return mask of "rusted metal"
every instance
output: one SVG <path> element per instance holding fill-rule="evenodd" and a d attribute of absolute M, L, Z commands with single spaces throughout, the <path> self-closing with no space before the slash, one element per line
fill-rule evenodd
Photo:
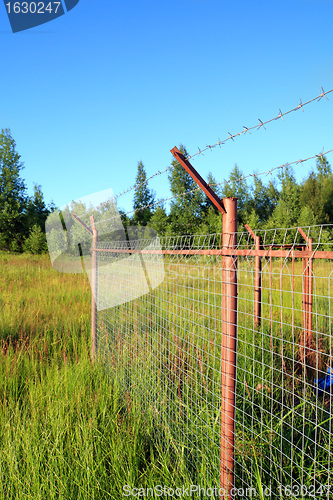
<path fill-rule="evenodd" d="M 237 245 L 237 198 L 226 198 L 222 200 L 226 211 L 223 215 L 223 248 L 228 248 L 231 252 L 230 256 L 224 255 L 222 269 L 223 269 L 222 312 L 222 349 L 221 382 L 221 498 L 231 500 L 232 498 L 232 489 L 234 485 L 234 450 L 235 428 L 235 410 L 236 396 L 235 392 L 236 382 L 237 331 L 237 258 L 232 254 Z"/>
<path fill-rule="evenodd" d="M 304 307 L 305 315 L 304 328 L 305 334 L 306 336 L 308 321 L 308 258 L 305 258 L 304 261 Z"/>
<path fill-rule="evenodd" d="M 283 347 L 283 259 L 281 256 L 280 261 L 280 324 L 281 342 L 281 350 Z M 283 361 L 283 355 L 281 351 L 282 359 L 282 363 Z M 282 246 L 281 249 L 282 251 Z"/>
<path fill-rule="evenodd" d="M 179 163 L 194 180 L 223 215 L 226 213 L 225 208 L 221 200 L 200 175 L 185 157 L 178 149 L 179 148 L 175 147 L 170 151 Z"/>
<path fill-rule="evenodd" d="M 294 264 L 295 260 L 293 257 L 292 262 L 292 340 L 293 344 L 295 342 L 294 335 L 294 322 L 295 324 L 294 317 L 294 274 L 295 276 L 294 269 Z"/>
<path fill-rule="evenodd" d="M 304 345 L 306 350 L 306 342 L 305 340 L 307 336 L 308 324 L 308 292 L 309 282 L 308 263 L 308 259 L 306 255 L 302 261 L 303 278 L 302 283 L 302 301 L 303 317 L 304 339 Z M 308 249 L 308 238 L 306 234 L 300 226 L 298 229 L 299 232 L 305 240 L 307 244 L 306 248 L 303 248 L 304 252 Z"/>
<path fill-rule="evenodd" d="M 270 268 L 269 277 L 269 297 L 270 311 L 269 315 L 270 327 L 270 346 L 271 352 L 273 347 L 272 328 L 272 259 L 270 255 L 269 259 L 270 265 L 269 263 Z"/>
<path fill-rule="evenodd" d="M 221 498 L 231 500 L 234 481 L 234 446 L 235 424 L 235 407 L 236 397 L 235 393 L 236 381 L 237 317 L 237 258 L 233 253 L 225 255 L 222 250 L 223 259 L 222 296 L 222 348 L 221 371 L 221 488 Z M 226 198 L 222 201 L 199 174 L 179 150 L 175 147 L 170 151 L 179 163 L 203 191 L 222 214 L 223 227 L 222 242 L 223 249 L 230 249 L 231 253 L 237 248 L 237 198 Z M 180 251 L 179 254 L 192 255 L 191 251 Z M 195 255 L 204 255 L 203 251 L 193 253 Z M 161 251 L 167 255 L 169 251 Z M 213 253 L 208 250 L 208 255 Z"/>
<path fill-rule="evenodd" d="M 92 235 L 93 235 L 93 231 L 87 226 L 86 225 L 78 216 L 73 213 L 71 213 L 72 217 L 85 228 L 85 230 L 91 234 Z"/>
<path fill-rule="evenodd" d="M 304 332 L 305 330 L 306 326 L 306 298 L 305 294 L 306 284 L 306 275 L 305 258 L 302 257 L 302 325 Z M 306 249 L 306 248 L 302 249 L 305 253 Z"/>
<path fill-rule="evenodd" d="M 311 337 L 311 344 L 312 342 L 312 318 L 313 296 L 313 260 L 311 257 L 308 262 L 308 330 L 309 334 Z M 313 241 L 310 237 L 308 240 L 308 248 L 311 253 L 313 249 Z"/>
<path fill-rule="evenodd" d="M 97 296 L 98 290 L 97 267 L 97 258 L 98 232 L 95 226 L 93 215 L 89 217 L 91 222 L 93 239 L 92 242 L 92 248 L 91 279 L 92 296 L 91 301 L 91 359 L 93 363 L 95 360 L 97 349 Z"/>
<path fill-rule="evenodd" d="M 298 230 L 307 243 L 308 243 L 308 238 L 306 234 L 300 226 L 298 229 Z"/>
<path fill-rule="evenodd" d="M 223 254 L 222 300 L 222 348 L 221 371 L 221 461 L 221 498 L 231 500 L 233 495 L 231 493 L 234 483 L 234 445 L 235 411 L 236 361 L 237 326 L 237 258 L 232 254 Z M 226 198 L 222 201 L 203 179 L 179 150 L 175 147 L 170 151 L 179 163 L 205 193 L 222 214 L 223 226 L 222 243 L 223 249 L 231 249 L 231 252 L 235 250 L 237 245 L 237 198 Z M 192 255 L 191 251 L 181 252 L 179 254 Z M 168 251 L 162 251 L 163 254 L 168 254 Z M 204 254 L 199 251 L 196 255 Z"/>
<path fill-rule="evenodd" d="M 255 240 L 256 235 L 248 224 L 245 224 L 245 227 L 247 230 L 251 235 L 254 240 Z"/>

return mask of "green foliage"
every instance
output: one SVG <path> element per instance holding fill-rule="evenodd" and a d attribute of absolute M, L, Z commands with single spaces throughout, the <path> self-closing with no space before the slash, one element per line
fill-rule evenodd
<path fill-rule="evenodd" d="M 199 230 L 199 234 L 205 234 L 220 233 L 222 230 L 222 215 L 216 208 L 216 207 L 212 205 L 208 208 L 203 216 L 201 224 Z"/>
<path fill-rule="evenodd" d="M 223 190 L 221 186 L 211 172 L 209 172 L 207 176 L 207 183 L 217 195 L 220 198 L 224 197 L 223 196 Z M 209 203 L 211 204 L 210 200 Z"/>
<path fill-rule="evenodd" d="M 26 186 L 20 176 L 20 172 L 24 168 L 19 155 L 16 149 L 16 143 L 11 134 L 10 129 L 2 129 L 0 136 L 0 225 L 1 229 L 0 244 L 0 249 L 16 252 L 21 251 L 27 247 L 25 242 L 30 238 L 30 234 L 34 226 L 38 226 L 43 233 L 45 230 L 45 221 L 49 213 L 54 210 L 54 206 L 46 207 L 40 185 L 34 185 L 34 194 L 30 199 L 26 192 Z"/>
<path fill-rule="evenodd" d="M 261 222 L 258 214 L 255 209 L 252 209 L 252 211 L 250 213 L 246 223 L 250 226 L 251 229 L 259 229 L 261 226 Z"/>
<path fill-rule="evenodd" d="M 257 175 L 253 174 L 253 185 L 248 185 L 241 171 L 236 164 L 222 187 L 210 171 L 207 177 L 207 182 L 221 200 L 226 197 L 236 197 L 238 209 L 238 226 L 241 231 L 246 223 L 253 229 L 285 228 L 290 227 L 333 223 L 333 176 L 331 167 L 325 156 L 318 155 L 316 165 L 317 171 L 312 173 L 301 183 L 297 183 L 293 170 L 287 167 L 278 175 L 277 180 L 270 180 L 267 184 Z M 177 161 L 173 159 L 171 172 L 169 176 L 170 188 L 173 198 L 168 212 L 165 207 L 158 206 L 154 212 L 139 211 L 133 218 L 135 222 L 142 224 L 149 223 L 161 235 L 181 234 L 185 235 L 221 232 L 221 215 L 217 209 L 198 187 L 196 183 Z M 150 203 L 151 197 L 142 163 L 138 163 L 138 175 L 135 181 L 145 185 L 137 188 L 134 200 L 134 209 Z M 180 145 L 179 149 L 186 158 L 188 156 L 185 146 Z"/>
<path fill-rule="evenodd" d="M 231 173 L 227 182 L 225 182 L 223 192 L 223 197 L 237 197 L 238 220 L 242 225 L 247 217 L 247 213 L 250 208 L 251 199 L 250 194 L 249 188 L 245 179 L 242 179 L 242 172 L 236 164 Z"/>
<path fill-rule="evenodd" d="M 265 228 L 283 228 L 294 227 L 298 225 L 301 212 L 300 193 L 300 187 L 297 183 L 293 172 L 291 168 L 287 167 L 278 176 L 281 186 L 280 196 L 272 213 L 265 226 Z"/>
<path fill-rule="evenodd" d="M 2 248 L 7 249 L 11 249 L 15 248 L 20 249 L 22 240 L 21 236 L 25 233 L 24 222 L 24 213 L 27 201 L 26 188 L 23 181 L 20 176 L 20 173 L 23 168 L 23 164 L 20 160 L 20 156 L 16 150 L 16 144 L 9 129 L 2 129 L 0 136 L 0 224 L 2 235 Z"/>
<path fill-rule="evenodd" d="M 143 207 L 150 205 L 154 202 L 154 197 L 153 193 L 149 189 L 147 183 L 147 177 L 143 163 L 140 161 L 137 167 L 137 175 L 135 180 L 136 188 L 134 194 L 134 200 L 133 207 L 136 211 L 133 218 L 134 222 L 141 225 L 145 225 L 149 222 L 152 213 L 151 208 L 146 208 L 142 210 L 137 210 Z"/>
<path fill-rule="evenodd" d="M 52 269 L 47 255 L 9 255 L 0 251 L 1 277 L 1 327 L 0 338 L 2 345 L 0 372 L 1 403 L 0 408 L 0 467 L 1 473 L 0 500 L 71 499 L 79 500 L 96 499 L 119 499 L 124 497 L 123 487 L 128 484 L 132 487 L 152 487 L 156 485 L 192 484 L 178 457 L 171 448 L 151 440 L 154 433 L 153 422 L 149 424 L 125 392 L 126 387 L 110 364 L 106 367 L 99 363 L 92 364 L 90 360 L 90 311 L 91 293 L 87 275 L 58 273 Z"/>
<path fill-rule="evenodd" d="M 300 201 L 302 206 L 307 206 L 311 211 L 311 219 L 317 224 L 322 224 L 333 223 L 333 176 L 330 165 L 325 156 L 321 157 L 319 156 L 316 163 L 317 173 L 311 172 L 308 178 L 304 182 L 301 187 Z"/>
<path fill-rule="evenodd" d="M 164 206 L 160 205 L 158 205 L 151 218 L 149 222 L 149 226 L 156 230 L 159 237 L 160 236 L 165 235 L 168 227 L 168 223 L 169 219 L 166 213 Z"/>
<path fill-rule="evenodd" d="M 207 183 L 212 190 L 214 191 L 217 196 L 221 199 L 223 198 L 223 190 L 211 172 L 209 172 L 207 178 Z M 202 207 L 203 217 L 211 207 L 214 210 L 216 214 L 220 213 L 216 206 L 213 204 L 207 196 L 204 196 L 203 199 L 202 203 Z"/>
<path fill-rule="evenodd" d="M 35 254 L 41 254 L 47 252 L 47 245 L 45 233 L 42 230 L 39 225 L 35 224 L 30 231 L 28 238 L 24 241 L 23 246 L 23 250 L 30 253 Z"/>
<path fill-rule="evenodd" d="M 171 194 L 176 198 L 172 200 L 170 210 L 170 232 L 173 234 L 197 234 L 201 221 L 201 217 L 204 206 L 204 196 L 201 190 L 197 190 L 197 185 L 191 177 L 177 161 L 173 160 L 172 164 L 173 168 L 169 176 Z M 184 146 L 180 145 L 179 149 L 186 159 L 188 154 Z M 181 195 L 185 192 L 189 193 L 185 196 Z"/>
<path fill-rule="evenodd" d="M 36 225 L 40 227 L 44 232 L 45 228 L 45 222 L 47 217 L 53 209 L 46 206 L 41 188 L 41 186 L 35 183 L 34 188 L 34 195 L 28 200 L 25 214 L 26 224 L 30 229 Z"/>
<path fill-rule="evenodd" d="M 6 238 L 5 234 L 1 233 L 0 234 L 0 249 L 2 249 L 6 248 Z"/>
<path fill-rule="evenodd" d="M 121 219 L 122 223 L 125 228 L 127 227 L 131 224 L 131 220 L 130 219 L 126 214 L 124 210 L 120 209 L 118 209 Z"/>
<path fill-rule="evenodd" d="M 276 187 L 275 182 L 270 181 L 268 185 L 269 186 L 265 186 L 261 178 L 254 176 L 253 198 L 250 204 L 252 205 L 256 215 L 258 219 L 258 223 L 262 223 L 268 220 L 277 205 L 279 198 L 279 192 Z"/>

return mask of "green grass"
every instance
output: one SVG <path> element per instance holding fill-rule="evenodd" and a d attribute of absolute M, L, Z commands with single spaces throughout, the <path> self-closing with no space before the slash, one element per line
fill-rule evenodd
<path fill-rule="evenodd" d="M 157 484 L 172 484 L 176 480 L 179 484 L 188 481 L 180 459 L 175 459 L 175 453 L 167 449 L 159 450 L 157 442 L 152 442 L 153 431 L 127 396 L 117 375 L 98 363 L 92 365 L 90 358 L 90 288 L 86 276 L 60 274 L 52 269 L 47 256 L 36 256 L 0 254 L 0 294 L 1 298 L 0 319 L 0 344 L 1 348 L 0 379 L 0 499 L 123 499 L 123 486 L 151 487 Z"/>
<path fill-rule="evenodd" d="M 90 359 L 90 287 L 86 275 L 60 274 L 51 268 L 48 256 L 15 255 L 0 253 L 0 499 L 121 499 L 125 485 L 138 488 L 152 488 L 158 484 L 172 488 L 196 484 L 208 487 L 219 486 L 220 406 L 221 334 L 222 329 L 220 269 L 215 259 L 209 268 L 200 261 L 195 265 L 166 261 L 167 276 L 165 282 L 151 294 L 99 314 L 99 361 L 93 365 Z M 282 298 L 277 277 L 272 280 L 271 300 L 273 305 L 271 320 L 268 295 L 264 295 L 263 322 L 259 329 L 254 329 L 252 276 L 240 262 L 239 313 L 236 433 L 236 488 L 248 485 L 256 488 L 258 499 L 263 498 L 264 486 L 271 485 L 274 498 L 283 499 L 278 493 L 278 485 L 290 485 L 292 480 L 305 485 L 328 484 L 329 457 L 332 452 L 331 414 L 326 401 L 316 398 L 311 387 L 313 375 L 300 364 L 298 346 L 302 321 L 299 277 L 294 284 L 297 293 L 292 299 L 288 269 L 284 272 Z M 330 360 L 330 324 L 331 298 L 327 264 L 316 265 L 315 341 Z M 295 273 L 301 275 L 301 269 L 297 262 Z M 268 288 L 267 278 L 263 276 L 263 286 Z M 295 311 L 292 319 L 291 307 L 293 299 Z M 283 316 L 281 329 L 281 303 Z"/>
<path fill-rule="evenodd" d="M 253 276 L 249 264 L 240 260 L 238 273 L 239 283 L 238 346 L 236 416 L 236 488 L 251 487 L 256 489 L 258 499 L 267 486 L 271 488 L 274 498 L 284 499 L 282 487 L 301 485 L 305 488 L 327 486 L 332 482 L 330 467 L 332 448 L 331 432 L 332 418 L 329 398 L 318 398 L 313 388 L 313 377 L 324 373 L 332 361 L 330 329 L 330 313 L 332 305 L 329 277 L 332 267 L 331 263 L 315 263 L 315 295 L 313 305 L 313 339 L 309 350 L 318 357 L 309 357 L 302 363 L 301 355 L 304 349 L 300 346 L 302 331 L 302 269 L 300 261 L 294 264 L 294 284 L 290 276 L 291 262 L 280 278 L 280 261 L 275 262 L 274 273 L 270 285 L 267 273 L 263 275 L 263 318 L 260 328 L 255 328 L 253 310 Z M 156 415 L 155 420 L 163 431 L 163 441 L 175 444 L 182 455 L 192 483 L 219 486 L 220 435 L 222 298 L 221 268 L 201 260 L 179 259 L 179 263 L 166 261 L 166 278 L 163 284 L 151 294 L 99 314 L 100 341 L 106 340 L 103 350 L 110 346 L 109 360 L 122 378 L 122 386 L 126 387 L 134 401 L 149 415 Z"/>

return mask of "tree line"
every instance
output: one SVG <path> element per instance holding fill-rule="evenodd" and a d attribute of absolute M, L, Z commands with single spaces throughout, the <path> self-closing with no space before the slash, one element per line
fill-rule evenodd
<path fill-rule="evenodd" d="M 264 183 L 261 177 L 255 173 L 251 177 L 253 183 L 248 183 L 239 167 L 235 165 L 228 179 L 221 184 L 209 173 L 206 181 L 220 198 L 237 197 L 239 232 L 243 229 L 245 224 L 249 224 L 252 229 L 269 229 L 328 224 L 333 224 L 333 176 L 331 166 L 325 156 L 318 155 L 315 167 L 302 182 L 297 182 L 293 169 L 289 166 L 282 169 L 276 178 Z M 221 232 L 221 215 L 217 209 L 197 186 L 195 182 L 175 159 L 168 177 L 173 198 L 168 209 L 163 203 L 159 203 L 154 192 L 148 186 L 146 171 L 142 162 L 138 163 L 133 205 L 134 213 L 132 218 L 126 218 L 126 224 L 148 225 L 156 229 L 159 235 L 187 235 L 217 233 Z M 178 147 L 186 158 L 188 155 L 185 146 Z"/>
<path fill-rule="evenodd" d="M 253 174 L 251 184 L 244 178 L 242 172 L 236 164 L 228 179 L 220 184 L 210 172 L 207 178 L 207 182 L 221 199 L 228 197 L 238 197 L 238 225 L 240 232 L 246 223 L 253 229 L 268 229 L 329 224 L 333 224 L 333 176 L 331 166 L 325 156 L 318 155 L 315 167 L 302 182 L 297 182 L 294 172 L 289 166 L 285 168 L 274 178 L 265 183 L 259 175 Z M 142 162 L 138 162 L 133 201 L 133 213 L 130 217 L 120 210 L 124 225 L 149 226 L 155 229 L 160 236 L 220 233 L 222 229 L 221 216 L 217 209 L 197 186 L 195 182 L 177 161 L 173 160 L 168 180 L 173 199 L 168 207 L 157 199 L 155 193 L 150 189 L 145 168 Z M 40 185 L 34 185 L 34 195 L 28 197 L 26 185 L 20 176 L 24 166 L 17 151 L 16 144 L 9 129 L 2 129 L 0 136 L 0 250 L 22 252 L 41 253 L 47 251 L 45 231 L 45 222 L 49 214 L 55 210 L 54 202 L 46 206 Z M 186 148 L 181 145 L 178 149 L 187 157 Z"/>
<path fill-rule="evenodd" d="M 10 129 L 2 129 L 0 135 L 0 249 L 15 252 L 20 252 L 25 251 L 33 253 L 41 253 L 47 251 L 47 247 L 45 233 L 45 222 L 47 217 L 55 208 L 54 204 L 46 205 L 40 184 L 35 184 L 33 196 L 28 196 L 26 186 L 21 177 L 21 172 L 24 167 L 21 157 L 17 151 L 16 143 L 12 136 Z"/>

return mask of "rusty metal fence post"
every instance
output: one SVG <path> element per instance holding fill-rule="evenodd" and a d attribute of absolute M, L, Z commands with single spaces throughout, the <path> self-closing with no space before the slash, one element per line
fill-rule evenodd
<path fill-rule="evenodd" d="M 308 262 L 308 326 L 307 324 L 308 329 L 308 333 L 311 338 L 311 343 L 312 341 L 312 318 L 313 296 L 313 260 L 311 257 Z M 307 242 L 308 244 L 308 250 L 312 252 L 313 250 L 313 241 L 310 237 Z"/>
<path fill-rule="evenodd" d="M 221 453 L 220 457 L 221 465 L 221 499 L 233 500 L 232 489 L 234 485 L 234 460 L 235 416 L 236 396 L 235 392 L 236 384 L 237 330 L 237 257 L 233 252 L 237 247 L 237 198 L 226 198 L 221 200 L 179 150 L 175 147 L 170 151 L 179 163 L 195 181 L 222 214 L 223 231 L 222 240 L 223 252 L 222 287 L 222 331 L 221 374 Z"/>
<path fill-rule="evenodd" d="M 221 487 L 222 493 L 221 497 L 230 500 L 232 499 L 231 491 L 234 485 L 234 445 L 235 439 L 236 375 L 237 337 L 237 257 L 231 254 L 223 256 L 222 301 L 222 350 L 221 383 Z M 237 198 L 224 198 L 223 202 L 226 213 L 223 214 L 223 234 L 222 238 L 223 250 L 235 249 L 237 246 Z"/>

